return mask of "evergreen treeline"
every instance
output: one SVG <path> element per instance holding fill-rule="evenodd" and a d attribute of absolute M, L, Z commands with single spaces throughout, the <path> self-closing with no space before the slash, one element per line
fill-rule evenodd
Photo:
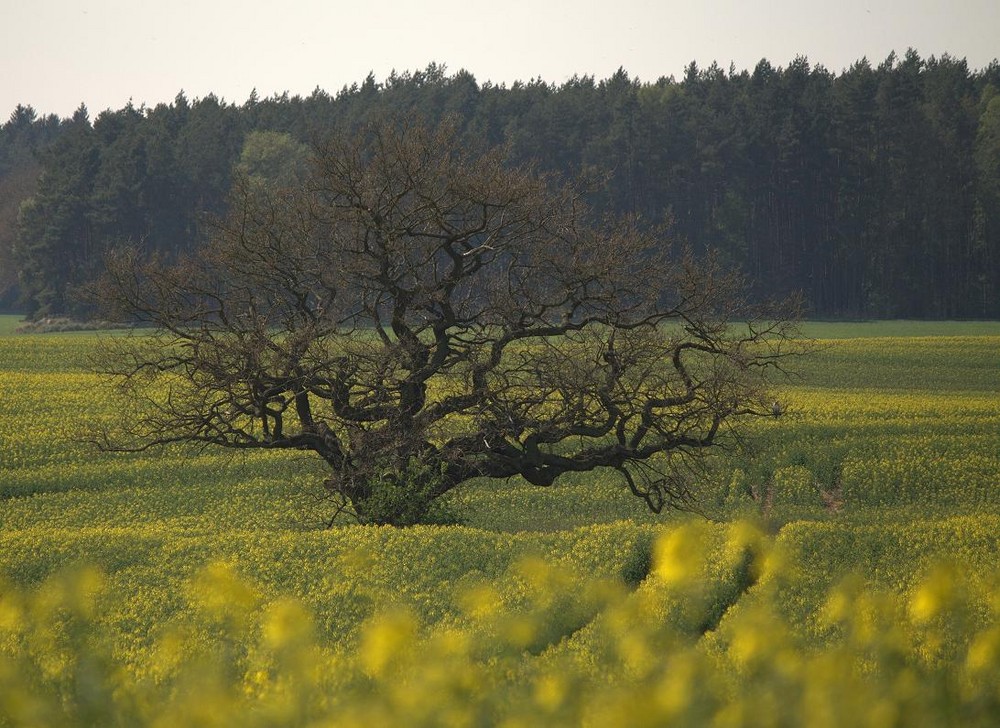
<path fill-rule="evenodd" d="M 198 244 L 204 234 L 204 214 L 222 212 L 235 170 L 279 179 L 306 157 L 308 145 L 338 125 L 353 125 L 376 113 L 417 114 L 430 120 L 457 113 L 467 135 L 493 143 L 509 142 L 516 160 L 536 160 L 541 168 L 607 180 L 594 192 L 597 209 L 639 215 L 651 224 L 671 220 L 677 234 L 698 249 L 713 247 L 747 272 L 761 298 L 802 289 L 815 317 L 1000 318 L 1000 63 L 975 72 L 953 57 L 923 59 L 911 50 L 902 58 L 892 55 L 875 67 L 864 59 L 838 75 L 799 57 L 782 69 L 762 60 L 752 72 L 688 66 L 683 78 L 641 83 L 621 71 L 604 80 L 578 76 L 558 86 L 538 81 L 503 86 L 480 84 L 465 70 L 449 75 L 442 66 L 365 81 L 332 95 L 318 89 L 309 96 L 252 97 L 240 106 L 211 97 L 189 101 L 182 93 L 170 104 L 103 112 L 92 120 L 83 106 L 70 119 L 38 118 L 30 107 L 19 107 L 0 131 L 0 305 L 16 287 L 29 314 L 74 313 L 71 287 L 100 271 L 103 250 L 124 238 L 169 255 Z"/>

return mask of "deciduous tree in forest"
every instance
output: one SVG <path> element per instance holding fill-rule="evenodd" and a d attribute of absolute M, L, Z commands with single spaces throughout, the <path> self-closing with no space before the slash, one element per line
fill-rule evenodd
<path fill-rule="evenodd" d="M 786 316 L 743 305 L 737 280 L 712 264 L 675 251 L 630 220 L 594 221 L 577 190 L 507 163 L 503 149 L 471 151 L 448 122 L 435 129 L 383 122 L 331 141 L 318 152 L 311 179 L 291 190 L 248 189 L 236 196 L 209 247 L 169 267 L 124 250 L 109 260 L 109 274 L 96 292 L 108 313 L 154 324 L 152 333 L 109 339 L 106 365 L 127 405 L 117 429 L 98 436 L 103 448 L 140 449 L 181 440 L 237 448 L 291 448 L 315 452 L 329 469 L 324 488 L 336 512 L 349 512 L 362 522 L 406 524 L 424 519 L 434 499 L 471 478 L 521 478 L 546 487 L 568 472 L 612 470 L 654 511 L 685 504 L 691 494 L 684 473 L 749 418 L 773 415 L 767 379 L 794 348 L 794 324 Z"/>

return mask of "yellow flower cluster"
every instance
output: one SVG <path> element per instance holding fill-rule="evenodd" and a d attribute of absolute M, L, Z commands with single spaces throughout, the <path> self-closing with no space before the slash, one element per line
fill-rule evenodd
<path fill-rule="evenodd" d="M 1000 704 L 1000 581 L 973 584 L 957 570 L 942 565 L 927 572 L 906 595 L 882 591 L 851 578 L 830 590 L 816 618 L 835 634 L 822 650 L 804 641 L 783 616 L 777 584 L 787 577 L 788 563 L 755 528 L 741 523 L 720 530 L 694 524 L 665 532 L 655 542 L 651 575 L 634 591 L 618 580 L 586 577 L 536 556 L 516 561 L 501 581 L 521 594 L 514 598 L 486 582 L 468 582 L 455 592 L 455 619 L 431 624 L 406 605 L 376 607 L 361 623 L 357 643 L 333 646 L 320 639 L 318 615 L 298 597 L 268 594 L 224 562 L 212 562 L 189 580 L 186 608 L 164 622 L 153 640 L 146 671 L 123 668 L 115 653 L 116 633 L 100 616 L 109 603 L 109 576 L 90 568 L 63 570 L 31 589 L 2 588 L 0 599 L 0 724 L 16 726 L 121 724 L 142 725 L 474 726 L 479 725 L 540 726 L 990 725 Z M 712 573 L 749 570 L 753 578 L 721 615 L 704 621 L 715 610 Z M 987 624 L 972 626 L 967 614 L 986 609 Z"/>

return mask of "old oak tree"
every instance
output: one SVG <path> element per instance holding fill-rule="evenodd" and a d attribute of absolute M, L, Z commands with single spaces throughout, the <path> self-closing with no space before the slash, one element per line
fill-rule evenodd
<path fill-rule="evenodd" d="M 545 487 L 567 472 L 613 470 L 653 511 L 684 504 L 690 496 L 685 471 L 750 417 L 772 415 L 767 372 L 780 367 L 796 332 L 790 318 L 751 308 L 740 299 L 738 282 L 711 263 L 672 249 L 663 238 L 628 220 L 597 221 L 574 187 L 507 163 L 502 149 L 475 150 L 459 142 L 455 127 L 378 123 L 352 135 L 337 136 L 318 150 L 310 176 L 286 190 L 250 182 L 239 187 L 210 244 L 187 259 L 167 265 L 126 249 L 112 256 L 97 295 L 109 313 L 153 325 L 141 335 L 109 339 L 105 366 L 129 405 L 114 429 L 99 436 L 103 448 L 129 450 L 186 440 L 232 448 L 290 448 L 315 452 L 327 468 L 323 489 L 334 513 L 345 512 L 367 523 L 409 524 L 424 519 L 436 498 L 471 478 L 520 478 Z"/>

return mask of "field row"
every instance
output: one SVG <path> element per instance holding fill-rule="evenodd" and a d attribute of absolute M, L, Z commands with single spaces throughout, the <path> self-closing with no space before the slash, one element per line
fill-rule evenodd
<path fill-rule="evenodd" d="M 103 565 L 57 572 L 32 589 L 0 590 L 0 722 L 15 725 L 173 724 L 250 725 L 639 725 L 991 725 L 1000 706 L 1000 577 L 993 562 L 999 522 L 972 524 L 955 521 L 927 536 L 952 538 L 961 558 L 889 590 L 850 579 L 804 595 L 802 575 L 817 547 L 844 547 L 844 534 L 833 529 L 791 530 L 774 544 L 751 526 L 691 524 L 654 535 L 628 524 L 533 541 L 459 530 L 337 529 L 317 545 L 310 540 L 184 544 L 150 535 L 105 541 L 87 534 L 64 539 Z M 924 549 L 906 542 L 912 534 L 880 532 L 887 556 L 920 565 Z M 634 557 L 622 545 L 648 544 L 647 576 L 637 583 L 622 579 L 621 565 Z M 188 573 L 188 564 L 211 554 L 209 565 Z M 126 541 L 136 552 L 108 559 Z M 156 552 L 161 574 L 142 560 Z M 232 549 L 245 549 L 234 567 Z"/>
<path fill-rule="evenodd" d="M 990 391 L 843 391 L 800 386 L 783 389 L 788 412 L 779 419 L 754 424 L 748 449 L 718 458 L 714 475 L 703 482 L 703 506 L 717 515 L 745 512 L 747 505 L 803 507 L 816 518 L 831 510 L 920 505 L 991 508 L 1000 502 L 1000 397 Z M 142 493 L 128 515 L 116 519 L 114 507 L 101 507 L 110 522 L 145 521 L 203 512 L 214 502 L 237 521 L 244 517 L 258 524 L 262 513 L 286 526 L 280 510 L 299 510 L 302 500 L 318 493 L 319 464 L 304 454 L 241 454 L 180 448 L 128 456 L 99 453 L 86 439 L 93 428 L 117 415 L 101 401 L 98 377 L 83 373 L 25 373 L 0 371 L 0 385 L 17 396 L 0 400 L 0 445 L 4 454 L 0 498 L 72 491 L 68 503 L 87 500 L 84 491 L 109 491 L 110 503 Z M 455 493 L 452 499 L 473 525 L 510 530 L 531 528 L 533 523 L 549 528 L 643 516 L 640 505 L 631 503 L 613 474 L 566 477 L 552 490 L 538 491 L 516 481 L 478 485 Z M 30 523 L 29 511 L 47 519 L 42 503 L 10 504 L 0 519 Z M 264 480 L 265 485 L 240 488 L 240 482 Z"/>

